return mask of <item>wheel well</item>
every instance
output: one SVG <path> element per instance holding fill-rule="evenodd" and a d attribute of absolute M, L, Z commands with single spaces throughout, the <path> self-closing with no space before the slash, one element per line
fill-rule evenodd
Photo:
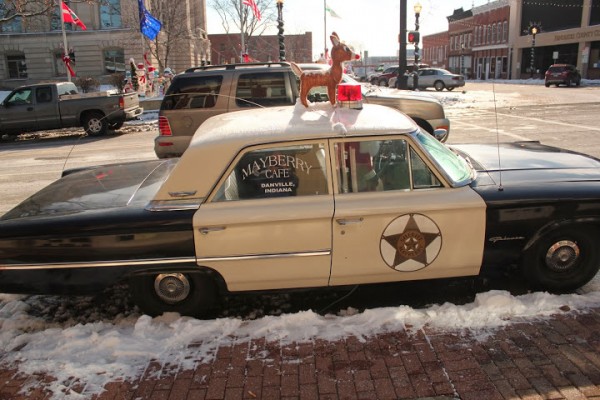
<path fill-rule="evenodd" d="M 87 110 L 83 112 L 82 112 L 79 119 L 81 124 L 83 124 L 86 119 L 89 115 L 96 114 L 101 115 L 99 116 L 105 117 L 105 115 L 103 111 L 99 110 Z"/>
<path fill-rule="evenodd" d="M 546 235 L 551 233 L 558 229 L 571 228 L 575 228 L 579 230 L 587 230 L 596 233 L 600 233 L 600 219 L 596 218 L 593 221 L 588 218 L 578 218 L 578 219 L 555 222 L 546 225 L 533 234 L 523 248 L 523 252 L 527 251 L 533 247 L 538 241 Z"/>

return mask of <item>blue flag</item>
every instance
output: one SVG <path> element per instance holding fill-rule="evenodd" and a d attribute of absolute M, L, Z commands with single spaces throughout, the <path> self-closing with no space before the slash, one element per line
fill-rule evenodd
<path fill-rule="evenodd" d="M 151 40 L 155 39 L 161 28 L 161 22 L 150 14 L 144 5 L 143 0 L 138 0 L 139 9 L 140 29 L 141 33 Z"/>

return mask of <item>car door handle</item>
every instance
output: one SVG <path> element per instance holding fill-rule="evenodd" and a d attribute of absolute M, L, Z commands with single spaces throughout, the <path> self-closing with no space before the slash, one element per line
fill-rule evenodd
<path fill-rule="evenodd" d="M 336 222 L 340 225 L 344 225 L 342 226 L 353 224 L 363 223 L 361 222 L 365 219 L 362 217 L 358 217 L 360 218 L 339 219 L 336 219 Z"/>
<path fill-rule="evenodd" d="M 211 232 L 222 231 L 226 229 L 226 227 L 224 226 L 220 226 L 218 227 L 205 227 L 199 228 L 200 233 L 203 235 L 205 235 Z"/>

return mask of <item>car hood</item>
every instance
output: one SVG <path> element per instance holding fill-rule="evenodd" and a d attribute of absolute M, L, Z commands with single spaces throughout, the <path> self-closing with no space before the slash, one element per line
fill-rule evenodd
<path fill-rule="evenodd" d="M 91 210 L 108 209 L 137 205 L 143 207 L 152 199 L 160 186 L 168 176 L 178 159 L 156 160 L 98 166 L 68 171 L 63 172 L 63 177 L 36 193 L 2 216 L 0 220 L 7 220 L 31 217 L 62 215 Z"/>
<path fill-rule="evenodd" d="M 498 184 L 500 171 L 503 184 L 510 183 L 522 183 L 531 182 L 535 183 L 546 182 L 600 181 L 600 160 L 588 155 L 554 147 L 543 145 L 538 142 L 515 142 L 513 143 L 502 143 L 498 145 L 482 144 L 455 145 L 450 147 L 468 160 L 479 173 L 490 178 Z"/>

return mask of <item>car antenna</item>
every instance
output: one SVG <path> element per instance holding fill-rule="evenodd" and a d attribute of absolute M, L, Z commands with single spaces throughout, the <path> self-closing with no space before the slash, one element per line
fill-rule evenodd
<path fill-rule="evenodd" d="M 492 85 L 493 99 L 495 119 L 496 131 L 497 150 L 498 160 L 498 166 L 499 178 L 498 191 L 503 191 L 504 189 L 502 183 L 502 173 L 501 160 L 500 143 L 499 134 L 498 119 L 497 104 L 495 90 L 495 81 L 492 81 Z"/>

